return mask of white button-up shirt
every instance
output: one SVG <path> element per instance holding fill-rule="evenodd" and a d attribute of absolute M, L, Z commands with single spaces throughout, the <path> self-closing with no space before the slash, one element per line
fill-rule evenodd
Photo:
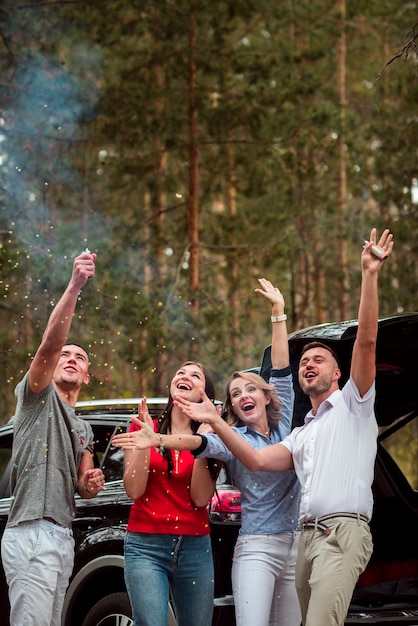
<path fill-rule="evenodd" d="M 373 505 L 372 487 L 378 430 L 374 412 L 375 388 L 374 384 L 362 398 L 351 377 L 343 388 L 332 393 L 319 407 L 315 416 L 311 411 L 307 414 L 304 425 L 293 430 L 282 442 L 292 454 L 295 470 L 302 487 L 300 517 L 301 521 L 339 512 L 359 513 L 371 518 Z"/>

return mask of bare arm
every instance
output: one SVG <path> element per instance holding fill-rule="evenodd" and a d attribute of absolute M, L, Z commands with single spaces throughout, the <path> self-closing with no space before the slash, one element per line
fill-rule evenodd
<path fill-rule="evenodd" d="M 124 453 L 125 462 L 124 479 L 124 485 L 127 495 L 134 500 L 140 497 L 144 494 L 147 487 L 149 473 L 150 453 L 148 449 L 139 449 L 138 445 L 129 448 L 125 448 Z M 149 412 L 145 397 L 139 402 L 138 409 L 138 417 L 133 418 L 133 422 L 137 424 L 143 423 L 145 428 L 150 434 L 154 434 L 154 424 Z M 123 434 L 128 438 L 134 437 L 136 433 L 141 431 L 131 431 Z"/>
<path fill-rule="evenodd" d="M 149 473 L 149 464 L 150 452 L 147 450 L 130 450 L 126 449 L 124 453 L 125 457 L 124 485 L 127 496 L 134 500 L 142 496 L 145 492 L 147 485 Z"/>
<path fill-rule="evenodd" d="M 283 444 L 275 444 L 256 451 L 223 420 L 219 418 L 215 421 L 211 422 L 213 430 L 222 440 L 236 458 L 246 467 L 252 471 L 279 471 L 293 469 L 293 462 L 291 454 Z"/>
<path fill-rule="evenodd" d="M 353 350 L 351 366 L 351 375 L 362 397 L 369 390 L 375 379 L 376 373 L 376 348 L 378 325 L 378 274 L 384 261 L 375 256 L 371 251 L 372 245 L 376 245 L 376 228 L 371 230 L 370 243 L 366 244 L 362 253 L 361 261 L 362 271 L 362 279 L 360 300 L 358 316 L 358 328 Z M 386 229 L 382 234 L 377 244 L 384 252 L 386 257 L 390 255 L 393 247 L 392 234 Z"/>
<path fill-rule="evenodd" d="M 195 459 L 190 488 L 190 496 L 195 505 L 199 507 L 206 506 L 213 495 L 216 481 L 212 477 L 208 468 L 208 460 L 204 458 L 200 459 Z"/>
<path fill-rule="evenodd" d="M 216 408 L 202 390 L 202 403 L 190 402 L 182 398 L 176 400 L 182 411 L 192 419 L 206 423 L 210 423 L 214 431 L 237 458 L 250 470 L 279 471 L 293 469 L 293 463 L 291 454 L 283 444 L 275 444 L 256 451 L 239 436 L 218 414 Z M 162 443 L 165 448 L 183 450 L 183 449 L 196 450 L 201 444 L 202 440 L 200 435 L 163 435 L 156 433 L 145 423 L 133 417 L 134 422 L 141 426 L 141 430 L 133 432 L 115 435 L 112 440 L 115 446 L 128 450 L 141 449 L 147 449 L 154 446 L 159 447 Z"/>
<path fill-rule="evenodd" d="M 42 340 L 29 369 L 29 384 L 32 391 L 38 393 L 47 387 L 50 383 L 62 349 L 66 342 L 71 326 L 73 314 L 76 306 L 78 295 L 89 279 L 94 277 L 96 255 L 85 252 L 75 258 L 71 279 L 64 293 L 55 307 L 48 321 Z"/>
<path fill-rule="evenodd" d="M 141 421 L 137 418 L 133 418 L 134 422 L 141 426 L 141 430 L 118 434 L 112 440 L 113 444 L 124 449 L 125 457 L 124 485 L 127 495 L 133 499 L 139 498 L 144 494 L 147 487 L 149 472 L 149 460 L 150 456 L 149 449 L 153 447 L 160 448 L 162 441 L 165 448 L 179 450 L 195 450 L 201 445 L 202 440 L 200 436 L 188 435 L 161 435 L 157 433 L 146 423 Z M 214 492 L 215 483 L 208 469 L 208 459 L 196 459 L 193 468 L 190 490 L 190 496 L 195 505 L 199 507 L 206 506 Z"/>
<path fill-rule="evenodd" d="M 140 426 L 140 430 L 126 432 L 113 436 L 112 443 L 117 447 L 124 448 L 125 458 L 124 485 L 127 495 L 133 499 L 141 497 L 145 492 L 147 485 L 149 473 L 149 462 L 150 456 L 149 449 L 153 447 L 183 450 L 194 450 L 201 445 L 201 437 L 192 435 L 162 435 L 154 431 L 154 424 L 148 411 L 145 397 L 140 403 L 138 409 L 138 417 L 133 417 L 133 422 Z M 195 505 L 199 507 L 206 506 L 213 494 L 215 487 L 215 481 L 208 470 L 207 459 L 196 459 L 193 468 L 190 490 L 190 496 Z"/>
<path fill-rule="evenodd" d="M 161 445 L 168 449 L 183 450 L 195 450 L 202 444 L 202 438 L 198 435 L 162 435 L 154 431 L 153 427 L 148 423 L 136 417 L 132 417 L 132 421 L 140 427 L 140 430 L 132 431 L 115 435 L 112 439 L 113 445 L 122 448 L 126 451 L 131 450 L 135 451 L 142 450 L 146 450 L 153 447 L 160 448 Z"/>
<path fill-rule="evenodd" d="M 272 369 L 283 369 L 289 365 L 289 352 L 286 319 L 277 322 L 272 322 L 272 336 L 271 353 Z M 277 287 L 267 280 L 263 278 L 259 280 L 261 287 L 254 290 L 261 295 L 272 304 L 271 317 L 280 317 L 284 316 L 284 312 L 285 304 L 283 296 Z"/>
<path fill-rule="evenodd" d="M 210 423 L 214 431 L 222 440 L 236 458 L 246 467 L 252 471 L 278 471 L 292 469 L 293 465 L 292 455 L 281 443 L 266 447 L 256 451 L 226 423 L 218 414 L 215 407 L 203 390 L 201 393 L 202 399 L 202 403 L 193 403 L 179 397 L 175 402 L 179 405 L 182 411 L 192 419 L 206 423 Z"/>

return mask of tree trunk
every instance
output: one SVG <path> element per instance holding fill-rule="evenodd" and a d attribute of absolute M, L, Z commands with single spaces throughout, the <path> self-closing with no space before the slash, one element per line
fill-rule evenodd
<path fill-rule="evenodd" d="M 232 254 L 229 296 L 229 305 L 231 312 L 231 318 L 232 322 L 231 326 L 230 339 L 231 348 L 235 351 L 239 349 L 239 326 L 238 311 L 240 310 L 239 303 L 239 265 L 236 254 Z M 232 141 L 230 139 L 227 144 L 227 200 L 228 214 L 232 224 L 234 224 L 237 213 L 235 171 L 234 148 Z M 232 237 L 235 238 L 235 229 L 232 227 Z M 231 241 L 233 246 L 236 241 Z"/>
<path fill-rule="evenodd" d="M 346 8 L 345 0 L 339 0 L 340 14 L 340 36 L 338 62 L 338 79 L 340 111 L 339 154 L 339 223 L 340 247 L 339 254 L 341 277 L 339 284 L 339 308 L 340 320 L 347 319 L 348 311 L 349 291 L 350 285 L 348 267 L 347 216 L 347 206 L 346 199 L 347 191 L 346 168 L 346 110 L 347 106 L 346 91 Z"/>
<path fill-rule="evenodd" d="M 194 3 L 191 2 L 191 11 L 189 28 L 188 33 L 188 42 L 189 54 L 188 67 L 189 71 L 188 76 L 189 130 L 189 173 L 188 218 L 189 252 L 190 252 L 189 263 L 189 282 L 191 293 L 191 307 L 195 313 L 198 309 L 199 271 L 199 208 L 198 199 L 199 177 L 198 132 L 198 117 L 196 101 L 197 78 L 196 57 L 196 19 L 194 11 Z"/>

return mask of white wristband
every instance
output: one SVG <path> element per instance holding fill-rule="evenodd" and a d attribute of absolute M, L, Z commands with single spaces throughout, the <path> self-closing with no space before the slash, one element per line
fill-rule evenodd
<path fill-rule="evenodd" d="M 281 314 L 283 315 L 275 316 L 271 316 L 271 322 L 273 323 L 277 322 L 286 321 L 287 319 L 287 315 L 285 314 Z"/>

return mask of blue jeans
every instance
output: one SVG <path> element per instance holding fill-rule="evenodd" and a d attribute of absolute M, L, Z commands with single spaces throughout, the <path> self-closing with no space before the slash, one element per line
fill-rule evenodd
<path fill-rule="evenodd" d="M 125 541 L 125 580 L 133 611 L 134 626 L 167 626 L 168 616 L 168 601 L 171 600 L 176 616 L 178 626 L 210 626 L 212 621 L 214 586 L 214 572 L 210 536 L 198 536 L 155 534 L 128 532 Z"/>

